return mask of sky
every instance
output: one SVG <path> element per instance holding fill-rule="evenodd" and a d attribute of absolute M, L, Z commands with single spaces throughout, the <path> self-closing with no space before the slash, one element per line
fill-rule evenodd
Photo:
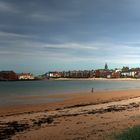
<path fill-rule="evenodd" d="M 0 0 L 0 70 L 13 70 L 17 72 L 21 72 L 44 73 L 48 71 L 78 70 L 104 68 L 104 64 L 108 63 L 109 68 L 113 68 L 125 66 L 134 67 L 140 67 L 140 0 Z"/>

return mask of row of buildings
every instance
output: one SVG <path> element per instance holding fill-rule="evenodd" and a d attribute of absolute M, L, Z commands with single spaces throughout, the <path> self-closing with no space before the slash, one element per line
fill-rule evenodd
<path fill-rule="evenodd" d="M 46 73 L 46 77 L 49 78 L 140 78 L 140 68 L 131 68 L 131 69 L 128 67 L 124 67 L 121 69 L 108 69 L 108 67 L 106 63 L 104 69 L 90 70 L 86 70 L 80 71 L 82 70 L 76 71 L 77 70 L 70 71 L 56 72 L 58 71 L 50 72 Z"/>
<path fill-rule="evenodd" d="M 0 71 L 0 81 L 24 80 L 39 80 L 55 78 L 140 78 L 140 68 L 134 68 L 124 67 L 121 69 L 108 69 L 108 67 L 106 63 L 104 69 L 90 70 L 82 70 L 76 71 L 78 70 L 69 71 L 65 71 L 61 72 L 55 71 L 49 72 L 45 74 L 41 75 L 35 77 L 33 74 L 29 73 L 20 73 L 18 74 L 13 71 Z"/>
<path fill-rule="evenodd" d="M 18 74 L 13 71 L 0 71 L 0 81 L 10 81 L 23 80 L 33 80 L 36 78 L 32 75 L 34 74 L 28 73 L 22 73 Z"/>

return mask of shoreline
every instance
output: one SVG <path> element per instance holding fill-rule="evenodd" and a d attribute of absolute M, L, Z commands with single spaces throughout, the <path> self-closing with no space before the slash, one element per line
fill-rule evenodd
<path fill-rule="evenodd" d="M 58 81 L 56 80 L 61 81 L 69 81 L 78 80 L 78 81 L 82 80 L 80 81 L 85 80 L 92 80 L 90 81 L 94 80 L 99 81 L 101 80 L 106 81 L 140 81 L 140 78 L 52 78 L 48 79 L 30 79 L 32 80 L 29 79 L 25 80 L 27 79 L 23 80 L 25 79 L 21 80 L 0 80 L 0 82 L 20 82 L 25 81 L 23 82 L 34 81 L 51 81 L 55 80 Z"/>
<path fill-rule="evenodd" d="M 140 81 L 140 79 L 132 78 L 58 78 L 54 79 L 50 79 L 50 80 L 54 80 L 58 81 L 56 80 L 60 81 L 58 80 L 62 81 L 66 81 L 79 80 L 79 81 L 82 80 L 80 81 L 85 80 L 92 80 L 90 81 L 94 80 L 99 81 L 101 80 L 106 81 Z"/>
<path fill-rule="evenodd" d="M 15 125 L 16 120 L 16 127 L 21 126 L 23 127 L 23 131 L 16 132 L 17 128 L 16 128 L 14 133 L 8 136 L 13 140 L 41 140 L 50 139 L 65 140 L 65 138 L 74 140 L 79 138 L 87 140 L 92 140 L 94 136 L 95 140 L 112 140 L 111 136 L 114 133 L 118 133 L 127 127 L 131 127 L 135 125 L 140 124 L 140 115 L 139 111 L 140 103 L 140 89 L 133 89 L 129 90 L 106 91 L 90 93 L 68 94 L 50 95 L 50 97 L 58 98 L 65 97 L 65 100 L 60 102 L 56 102 L 44 104 L 33 105 L 13 106 L 5 108 L 6 107 L 0 107 L 0 118 L 1 120 L 0 131 L 4 132 L 11 126 Z M 45 98 L 40 96 L 36 97 L 34 96 L 30 99 L 32 100 L 35 98 Z"/>
<path fill-rule="evenodd" d="M 63 100 L 61 101 L 52 102 L 35 104 L 25 104 L 6 106 L 0 106 L 0 115 L 6 115 L 20 113 L 24 112 L 37 111 L 43 111 L 47 109 L 48 110 L 54 110 L 59 108 L 63 108 L 73 106 L 84 104 L 98 104 L 106 102 L 118 101 L 124 99 L 135 98 L 140 96 L 140 89 L 123 89 L 121 90 L 109 90 L 95 91 L 94 93 L 88 92 L 66 94 L 62 93 L 63 94 L 54 94 L 52 95 L 50 94 L 46 96 L 29 96 L 17 97 L 27 100 L 27 99 L 31 100 L 38 99 L 50 98 L 54 98 L 58 99 L 63 98 Z M 29 105 L 30 107 L 30 108 L 28 107 Z"/>

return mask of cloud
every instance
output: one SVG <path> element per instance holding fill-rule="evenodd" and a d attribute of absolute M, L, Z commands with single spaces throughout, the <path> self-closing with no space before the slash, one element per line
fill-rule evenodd
<path fill-rule="evenodd" d="M 66 43 L 62 44 L 47 44 L 45 45 L 47 50 L 48 46 L 49 48 L 62 49 L 67 49 L 65 48 L 74 49 L 90 49 L 95 50 L 99 49 L 95 46 L 93 45 L 95 44 L 91 44 L 85 43 L 86 44 L 74 43 Z"/>
<path fill-rule="evenodd" d="M 135 44 L 135 42 L 131 43 L 129 42 L 125 43 L 112 43 L 103 41 L 103 42 L 98 41 L 92 42 L 84 42 L 86 43 L 80 42 L 73 42 L 53 43 L 49 43 L 41 41 L 35 40 L 36 36 L 32 35 L 24 34 L 19 34 L 11 32 L 5 32 L 1 31 L 0 34 L 0 51 L 1 57 L 6 56 L 10 58 L 24 59 L 31 58 L 35 58 L 53 61 L 58 60 L 56 61 L 67 63 L 65 62 L 78 61 L 76 62 L 81 61 L 87 62 L 92 61 L 95 63 L 100 63 L 107 62 L 119 64 L 131 63 L 133 64 L 137 63 L 140 59 L 139 54 L 140 56 L 140 49 L 139 47 L 135 47 L 134 49 L 133 45 Z M 138 44 L 138 42 L 136 42 L 136 44 Z"/>
<path fill-rule="evenodd" d="M 9 3 L 4 1 L 0 1 L 0 12 L 10 12 L 14 13 L 18 11 L 17 10 L 15 6 L 13 5 L 11 4 L 13 3 Z"/>
<path fill-rule="evenodd" d="M 21 65 L 30 60 L 39 60 L 36 62 L 46 64 L 48 67 L 47 63 L 56 65 L 61 63 L 67 65 L 67 63 L 72 64 L 75 62 L 78 66 L 81 62 L 81 66 L 85 64 L 95 63 L 97 64 L 106 62 L 113 63 L 118 64 L 116 65 L 129 63 L 134 64 L 139 63 L 140 59 L 140 44 L 139 40 L 140 36 L 140 25 L 139 27 L 140 19 L 140 15 L 136 13 L 140 12 L 138 0 L 130 1 L 132 0 L 125 1 L 117 0 L 119 1 L 105 0 L 87 0 L 89 1 L 81 0 L 45 0 L 32 0 L 28 1 L 10 0 L 0 0 L 0 5 L 0 59 L 1 64 L 5 58 L 13 63 L 17 63 L 13 60 L 21 60 Z M 31 63 L 35 63 L 35 61 L 30 61 Z"/>
<path fill-rule="evenodd" d="M 15 39 L 20 38 L 28 38 L 33 37 L 33 36 L 21 34 L 9 32 L 6 32 L 0 31 L 0 37 L 9 38 L 17 38 Z"/>
<path fill-rule="evenodd" d="M 52 10 L 42 9 L 44 10 L 37 12 L 39 11 L 32 11 L 32 12 L 27 14 L 26 17 L 30 18 L 31 20 L 35 21 L 46 22 L 44 23 L 48 22 L 52 22 L 53 23 L 58 22 L 62 23 L 61 22 L 67 23 L 65 22 L 71 22 L 72 19 L 75 19 L 76 21 L 76 17 L 80 16 L 81 12 L 76 10 L 73 11 L 71 10 L 60 9 L 56 10 L 54 8 L 53 12 Z"/>
<path fill-rule="evenodd" d="M 139 60 L 140 58 L 139 56 L 140 48 L 138 47 L 134 49 L 132 46 L 134 45 L 130 43 L 129 44 L 129 45 L 125 43 L 120 44 L 115 43 L 101 42 L 84 42 L 86 43 L 80 42 L 73 42 L 53 43 L 49 44 L 46 42 L 38 41 L 34 39 L 35 36 L 19 34 L 15 33 L 0 32 L 0 52 L 1 56 L 7 55 L 9 57 L 14 57 L 12 56 L 19 58 L 26 59 L 26 57 L 31 58 L 35 58 L 35 57 L 44 59 L 53 60 L 58 60 L 63 62 L 72 61 L 92 61 L 96 63 L 108 62 L 117 63 L 126 63 L 126 61 L 130 63 L 137 63 L 136 59 Z"/>

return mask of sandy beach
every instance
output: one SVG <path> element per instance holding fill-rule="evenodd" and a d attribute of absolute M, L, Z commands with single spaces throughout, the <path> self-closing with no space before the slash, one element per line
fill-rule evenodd
<path fill-rule="evenodd" d="M 94 80 L 101 81 L 99 80 L 108 81 L 140 81 L 139 77 L 138 79 L 136 78 L 57 78 L 55 79 L 49 79 L 52 80 L 59 80 L 57 81 L 61 80 L 59 81 L 65 81 L 78 80 Z"/>
<path fill-rule="evenodd" d="M 140 89 L 132 89 L 130 90 L 100 91 L 92 93 L 63 94 L 49 95 L 47 97 L 41 96 L 21 97 L 26 99 L 29 98 L 32 100 L 35 98 L 47 98 L 51 97 L 56 98 L 64 98 L 64 101 L 51 103 L 32 105 L 10 106 L 11 107 L 6 106 L 0 107 L 0 139 L 7 139 L 11 138 L 13 140 L 56 140 L 54 139 L 61 140 L 111 140 L 115 139 L 114 136 L 118 134 L 127 128 L 135 125 L 140 124 L 140 114 L 139 110 L 140 104 Z"/>

